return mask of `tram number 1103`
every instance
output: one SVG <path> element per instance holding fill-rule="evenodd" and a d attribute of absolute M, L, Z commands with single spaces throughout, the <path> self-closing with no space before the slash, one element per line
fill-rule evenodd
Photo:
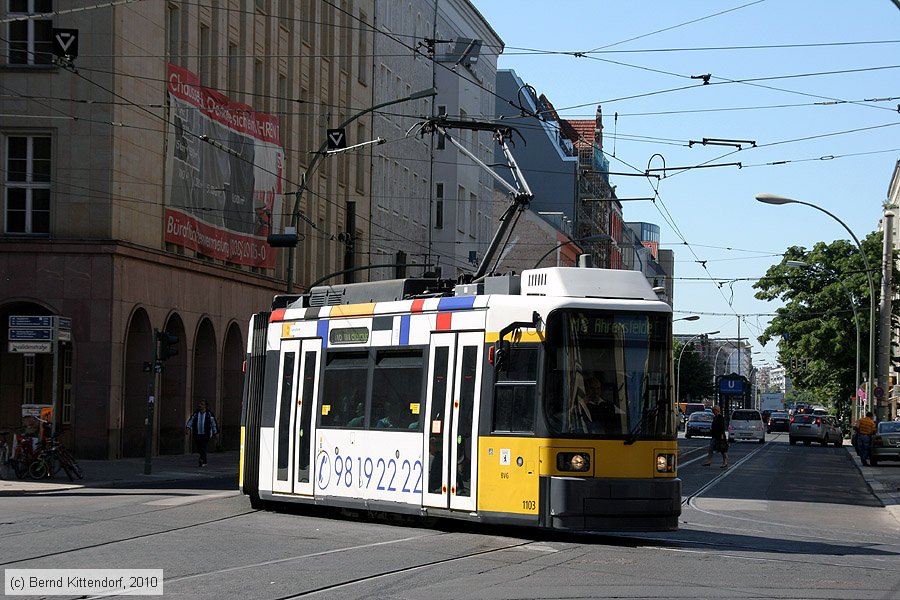
<path fill-rule="evenodd" d="M 536 501 L 534 500 L 523 500 L 522 502 L 523 506 L 523 510 L 530 511 L 535 511 L 536 509 Z"/>

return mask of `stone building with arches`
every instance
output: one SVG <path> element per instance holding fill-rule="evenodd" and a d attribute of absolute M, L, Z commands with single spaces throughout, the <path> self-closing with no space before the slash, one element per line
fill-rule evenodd
<path fill-rule="evenodd" d="M 56 426 L 64 441 L 82 458 L 141 457 L 145 452 L 150 381 L 154 377 L 154 422 L 151 428 L 154 454 L 178 454 L 191 451 L 184 424 L 199 400 L 206 400 L 220 421 L 222 448 L 238 448 L 244 358 L 249 315 L 269 306 L 275 289 L 266 278 L 122 243 L 97 244 L 87 243 L 52 244 L 38 240 L 0 241 L 0 264 L 4 290 L 15 290 L 17 294 L 0 299 L 0 334 L 7 340 L 9 316 L 61 315 L 72 319 L 71 341 L 58 343 Z M 51 404 L 53 388 L 52 354 L 11 353 L 5 343 L 0 350 L 0 429 L 16 429 L 21 426 L 21 404 Z M 147 373 L 144 365 L 153 359 L 156 329 L 178 337 L 178 354 L 165 361 L 160 374 Z"/>
<path fill-rule="evenodd" d="M 56 404 L 55 425 L 78 459 L 144 456 L 148 407 L 153 382 L 154 417 L 150 428 L 153 454 L 176 454 L 191 451 L 184 424 L 199 400 L 208 401 L 219 420 L 224 448 L 238 447 L 243 364 L 250 315 L 270 307 L 274 295 L 286 289 L 286 253 L 266 245 L 267 234 L 281 232 L 293 212 L 294 193 L 328 128 L 373 103 L 372 80 L 373 15 L 369 3 L 353 0 L 336 5 L 318 2 L 222 1 L 98 4 L 81 0 L 68 3 L 34 0 L 0 5 L 0 19 L 11 26 L 0 44 L 0 166 L 0 430 L 22 427 L 22 404 Z M 293 280 L 299 291 L 311 281 L 343 268 L 347 251 L 338 234 L 352 229 L 352 239 L 367 240 L 372 165 L 364 156 L 344 155 L 324 161 L 306 183 L 301 231 Z M 71 328 L 50 346 L 12 343 L 11 317 L 64 317 Z M 178 337 L 178 351 L 157 374 L 145 367 L 153 358 L 156 329 Z M 52 30 L 76 30 L 75 54 L 54 58 Z M 350 134 L 371 138 L 371 119 L 360 119 Z"/>

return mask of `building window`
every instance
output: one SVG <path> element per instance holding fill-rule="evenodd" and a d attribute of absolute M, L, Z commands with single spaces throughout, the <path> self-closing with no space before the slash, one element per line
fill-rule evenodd
<path fill-rule="evenodd" d="M 229 95 L 233 99 L 236 91 L 239 89 L 239 80 L 240 58 L 237 44 L 229 43 L 228 48 L 228 64 L 226 88 Z"/>
<path fill-rule="evenodd" d="M 213 87 L 213 82 L 211 78 L 212 72 L 212 65 L 213 55 L 211 44 L 211 36 L 210 27 L 205 24 L 201 24 L 199 29 L 200 47 L 200 54 L 199 61 L 200 71 L 199 75 L 202 83 L 209 87 Z"/>
<path fill-rule="evenodd" d="M 465 205 L 466 191 L 464 187 L 458 186 L 456 202 L 456 228 L 459 233 L 465 233 L 467 228 L 466 225 L 465 220 L 468 213 L 465 209 Z"/>
<path fill-rule="evenodd" d="M 440 133 L 438 135 L 436 148 L 439 150 L 444 150 L 446 146 L 446 142 L 444 134 Z M 439 105 L 438 108 L 438 115 L 443 116 L 447 114 L 447 107 Z"/>
<path fill-rule="evenodd" d="M 169 62 L 173 64 L 180 64 L 181 60 L 181 12 L 178 5 L 170 3 L 166 5 L 167 17 L 167 49 Z"/>
<path fill-rule="evenodd" d="M 312 47 L 314 42 L 316 19 L 316 3 L 312 0 L 303 0 L 301 19 L 301 36 L 303 41 Z"/>
<path fill-rule="evenodd" d="M 62 352 L 62 374 L 61 419 L 61 423 L 65 425 L 71 424 L 72 408 L 72 389 L 73 385 L 72 350 L 71 346 L 67 346 Z"/>
<path fill-rule="evenodd" d="M 444 211 L 444 183 L 435 183 L 435 216 L 434 229 L 443 229 Z"/>
<path fill-rule="evenodd" d="M 266 74 L 263 61 L 259 59 L 254 61 L 254 86 L 255 106 L 257 109 L 266 110 L 265 83 Z"/>
<path fill-rule="evenodd" d="M 35 381 L 35 356 L 33 355 L 29 356 L 27 355 L 23 357 L 23 387 L 22 394 L 23 404 L 33 404 L 35 397 L 34 393 Z"/>
<path fill-rule="evenodd" d="M 470 193 L 469 196 L 469 212 L 467 224 L 468 224 L 467 230 L 470 237 L 474 239 L 476 235 L 478 223 L 476 215 L 478 202 L 476 194 Z"/>
<path fill-rule="evenodd" d="M 365 193 L 365 175 L 366 171 L 365 167 L 368 154 L 364 149 L 361 149 L 356 152 L 355 161 L 355 179 L 356 191 L 360 193 Z M 365 125 L 360 122 L 357 126 L 357 132 L 358 140 L 362 141 L 366 140 L 366 136 Z"/>
<path fill-rule="evenodd" d="M 369 30 L 366 25 L 367 21 L 367 17 L 365 13 L 360 13 L 359 16 L 358 37 L 359 35 L 358 43 L 359 47 L 357 53 L 358 64 L 357 73 L 358 82 L 363 85 L 368 85 L 368 76 L 367 72 L 368 68 L 367 62 L 368 58 L 368 38 Z"/>
<path fill-rule="evenodd" d="M 50 208 L 51 137 L 10 136 L 7 138 L 5 196 L 5 233 L 32 234 L 49 234 Z"/>
<path fill-rule="evenodd" d="M 294 6 L 292 1 L 288 0 L 279 0 L 278 4 L 279 8 L 279 25 L 287 31 L 291 31 L 293 23 L 293 16 L 291 12 Z"/>
<path fill-rule="evenodd" d="M 52 65 L 52 31 L 53 23 L 51 19 L 34 18 L 8 22 L 8 60 L 10 65 Z M 51 13 L 53 9 L 52 0 L 9 0 L 7 17 L 12 19 L 26 15 L 37 15 Z"/>

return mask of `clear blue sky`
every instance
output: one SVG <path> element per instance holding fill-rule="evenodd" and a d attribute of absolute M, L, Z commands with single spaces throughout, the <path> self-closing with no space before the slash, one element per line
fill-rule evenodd
<path fill-rule="evenodd" d="M 754 201 L 756 193 L 768 192 L 815 203 L 840 217 L 860 239 L 877 229 L 893 170 L 900 154 L 900 11 L 891 0 L 751 0 L 723 2 L 635 0 L 630 2 L 571 1 L 556 2 L 472 0 L 505 44 L 498 67 L 514 69 L 522 79 L 547 96 L 565 118 L 592 118 L 598 103 L 603 107 L 605 148 L 613 171 L 631 172 L 664 166 L 671 167 L 740 162 L 743 168 L 731 166 L 672 172 L 658 183 L 659 201 L 623 202 L 626 221 L 649 221 L 661 226 L 661 246 L 676 251 L 675 315 L 701 314 L 700 321 L 676 323 L 676 333 L 722 332 L 717 337 L 736 337 L 741 314 L 741 337 L 749 337 L 758 352 L 753 364 L 775 363 L 775 343 L 762 348 L 756 340 L 778 305 L 755 300 L 752 285 L 791 245 L 807 246 L 850 237 L 841 225 L 823 213 L 801 205 L 771 206 Z M 610 177 L 620 199 L 653 196 L 655 191 L 646 177 Z M 756 141 L 757 148 L 689 145 L 704 137 Z M 710 85 L 689 77 L 710 74 Z M 583 58 L 556 52 L 585 52 Z"/>

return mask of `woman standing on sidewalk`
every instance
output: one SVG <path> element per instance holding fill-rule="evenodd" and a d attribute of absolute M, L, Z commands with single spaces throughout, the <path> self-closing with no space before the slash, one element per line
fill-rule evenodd
<path fill-rule="evenodd" d="M 703 463 L 703 466 L 710 466 L 712 458 L 714 452 L 718 451 L 722 454 L 723 460 L 721 468 L 728 468 L 728 458 L 727 456 L 728 444 L 724 417 L 721 414 L 721 409 L 717 404 L 712 408 L 714 416 L 711 426 L 711 437 L 707 460 Z"/>

